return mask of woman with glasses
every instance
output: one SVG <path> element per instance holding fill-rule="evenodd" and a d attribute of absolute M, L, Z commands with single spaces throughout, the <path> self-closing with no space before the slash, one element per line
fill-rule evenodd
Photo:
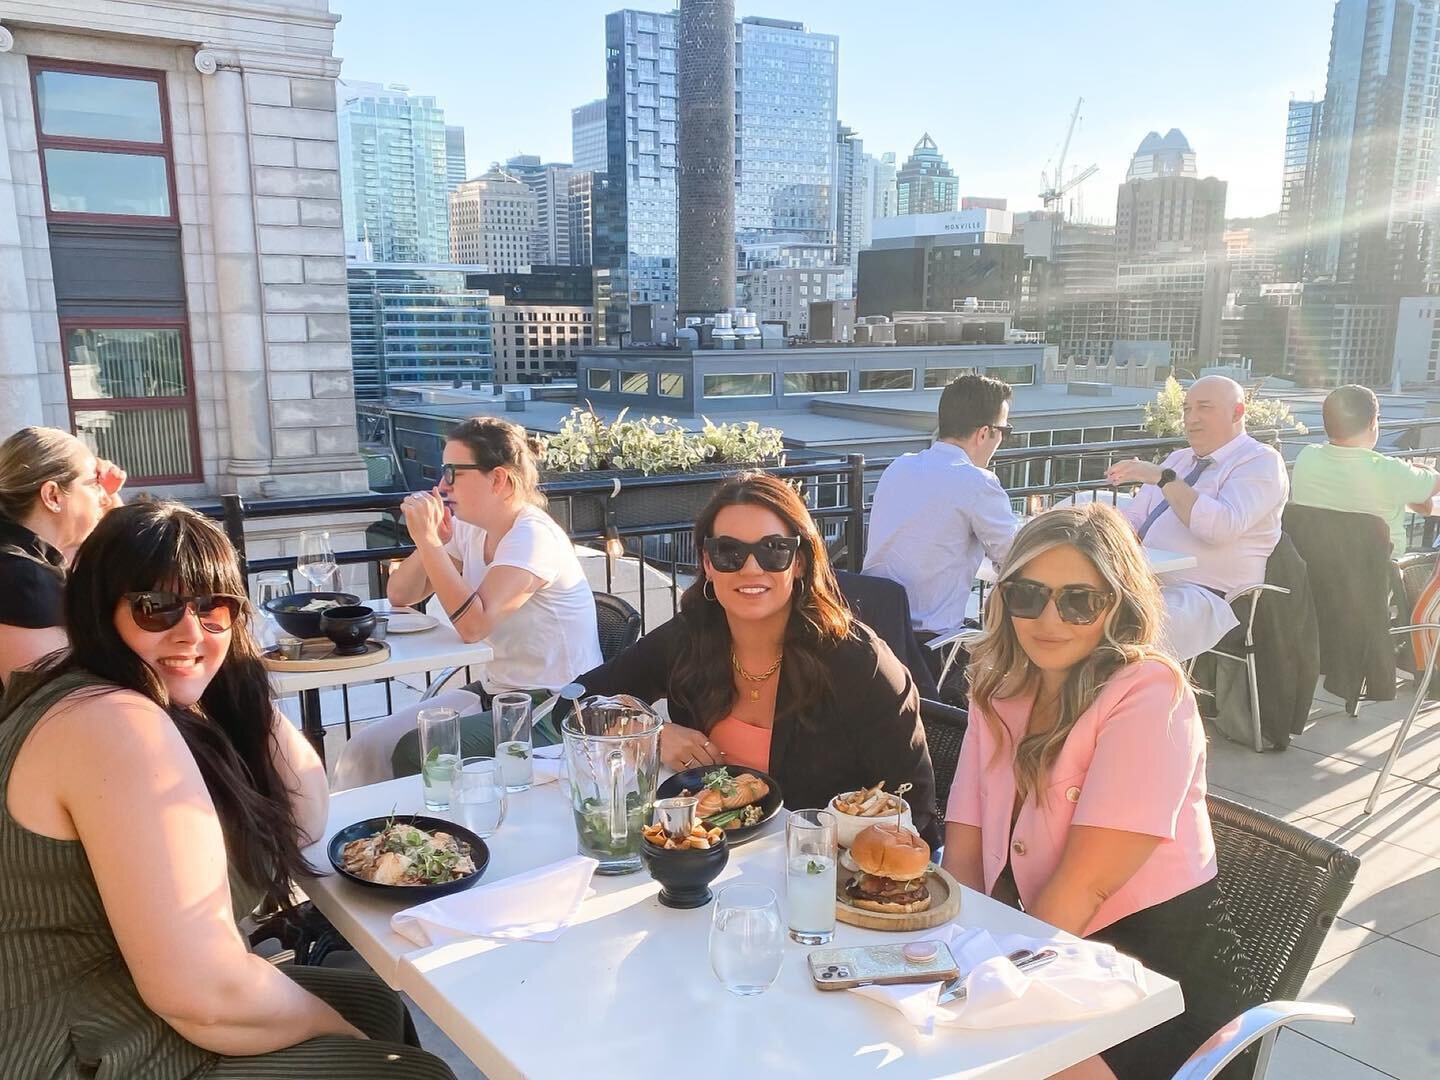
<path fill-rule="evenodd" d="M 883 782 L 891 792 L 907 781 L 915 826 L 933 846 L 940 840 L 934 812 L 934 778 L 911 674 L 872 630 L 852 617 L 838 591 L 822 539 L 802 500 L 788 483 L 763 473 L 744 473 L 721 486 L 696 522 L 694 535 L 702 571 L 682 596 L 679 613 L 607 664 L 578 678 L 588 693 L 629 693 L 650 702 L 667 698 L 672 722 L 661 729 L 660 752 L 665 765 L 676 770 L 718 764 L 735 764 L 768 772 L 778 781 L 788 806 L 825 806 L 834 795 Z"/>
<path fill-rule="evenodd" d="M 1179 667 L 1155 647 L 1163 611 L 1157 582 L 1131 528 L 1118 513 L 1101 503 L 1043 513 L 1018 532 L 986 610 L 986 635 L 972 652 L 969 722 L 947 808 L 944 865 L 961 883 L 994 896 L 1070 933 L 1104 942 L 1182 983 L 1187 1012 L 1061 1075 L 1069 1077 L 1169 1077 L 1198 1046 L 1249 1004 L 1248 966 L 1229 922 L 1216 881 L 1216 853 L 1206 806 L 1206 742 L 1192 691 Z"/>
<path fill-rule="evenodd" d="M 324 833 L 328 800 L 323 766 L 297 730 L 272 705 L 267 674 L 255 650 L 235 551 L 219 528 L 180 504 L 143 501 L 109 513 L 79 549 L 65 590 L 64 614 L 72 649 L 17 677 L 0 716 L 0 779 L 6 810 L 0 821 L 0 1074 L 6 1077 L 108 1076 L 152 1080 L 378 1076 L 435 1079 L 453 1076 L 444 1064 L 419 1050 L 402 1001 L 371 974 L 323 968 L 282 969 L 251 953 L 236 923 L 263 900 L 289 907 L 295 880 L 309 869 L 300 850 Z"/>

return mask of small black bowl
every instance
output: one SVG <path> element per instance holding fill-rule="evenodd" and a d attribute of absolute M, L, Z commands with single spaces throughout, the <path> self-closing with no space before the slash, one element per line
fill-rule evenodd
<path fill-rule="evenodd" d="M 286 633 L 298 638 L 318 638 L 324 636 L 320 627 L 320 616 L 322 612 L 318 610 L 307 611 L 299 610 L 315 600 L 326 600 L 332 605 L 358 605 L 361 599 L 353 594 L 334 592 L 306 592 L 271 598 L 262 605 L 266 613 L 272 615 Z"/>
<path fill-rule="evenodd" d="M 358 605 L 338 605 L 320 612 L 320 631 L 336 645 L 335 654 L 342 656 L 360 655 L 366 651 L 366 643 L 375 629 L 377 618 L 376 613 L 369 606 Z"/>
<path fill-rule="evenodd" d="M 469 830 L 449 821 L 424 815 L 395 815 L 368 819 L 351 825 L 337 832 L 330 841 L 327 850 L 329 859 L 336 872 L 350 881 L 367 888 L 383 891 L 410 904 L 465 890 L 477 883 L 488 867 L 490 852 L 484 840 Z M 343 850 L 347 843 L 374 835 L 392 824 L 406 824 L 430 832 L 445 832 L 467 845 L 476 868 L 474 873 L 448 882 L 432 885 L 390 885 L 367 880 L 344 869 Z"/>
<path fill-rule="evenodd" d="M 728 844 L 733 846 L 747 842 L 759 836 L 767 823 L 783 808 L 783 796 L 779 786 L 773 777 L 759 770 L 731 764 L 723 766 L 702 766 L 676 773 L 659 785 L 656 793 L 658 798 L 670 798 L 680 796 L 683 790 L 695 795 L 701 790 L 703 777 L 718 768 L 723 768 L 733 776 L 748 772 L 762 780 L 769 786 L 769 793 L 758 802 L 763 816 L 755 825 L 726 829 L 725 834 Z"/>
<path fill-rule="evenodd" d="M 708 885 L 721 873 L 728 861 L 728 839 L 722 834 L 720 841 L 707 849 L 666 849 L 648 840 L 642 841 L 641 856 L 652 876 L 662 887 L 657 898 L 662 905 L 678 909 L 687 909 L 705 906 L 713 897 Z"/>

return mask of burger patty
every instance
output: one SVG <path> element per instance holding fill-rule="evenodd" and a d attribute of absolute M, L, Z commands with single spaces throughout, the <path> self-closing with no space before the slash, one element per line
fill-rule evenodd
<path fill-rule="evenodd" d="M 885 877 L 861 873 L 847 885 L 847 892 L 853 896 L 860 899 L 909 902 L 925 899 L 928 895 L 928 888 L 923 877 L 901 881 Z"/>

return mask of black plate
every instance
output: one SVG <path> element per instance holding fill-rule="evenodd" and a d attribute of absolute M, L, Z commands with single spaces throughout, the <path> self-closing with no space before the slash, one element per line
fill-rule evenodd
<path fill-rule="evenodd" d="M 657 798 L 678 797 L 685 788 L 694 793 L 701 789 L 703 776 L 717 768 L 723 768 L 733 776 L 748 772 L 763 780 L 770 788 L 769 793 L 759 802 L 762 812 L 762 819 L 755 825 L 726 830 L 727 843 L 732 847 L 755 838 L 783 806 L 783 795 L 779 786 L 772 776 L 759 770 L 733 764 L 721 766 L 702 766 L 676 773 L 657 787 Z"/>
<path fill-rule="evenodd" d="M 299 610 L 311 601 L 319 599 L 329 600 L 335 605 L 358 605 L 361 599 L 354 594 L 338 592 L 302 592 L 276 597 L 266 601 L 263 606 L 265 612 L 273 616 L 285 632 L 299 638 L 321 638 L 320 619 L 321 611 L 305 611 Z"/>
<path fill-rule="evenodd" d="M 424 815 L 395 815 L 374 818 L 352 824 L 336 833 L 328 844 L 328 856 L 335 871 L 348 880 L 364 887 L 383 891 L 410 903 L 422 901 L 465 890 L 479 881 L 488 866 L 490 853 L 484 840 L 469 830 L 449 821 Z M 346 870 L 343 865 L 343 850 L 346 844 L 378 833 L 390 824 L 406 824 L 430 832 L 446 832 L 468 845 L 476 869 L 474 873 L 445 883 L 430 885 L 396 885 L 379 883 L 365 879 Z"/>

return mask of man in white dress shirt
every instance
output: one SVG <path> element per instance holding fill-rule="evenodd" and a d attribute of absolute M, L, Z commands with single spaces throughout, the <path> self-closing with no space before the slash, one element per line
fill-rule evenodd
<path fill-rule="evenodd" d="M 899 456 L 883 472 L 873 498 L 864 573 L 897 580 L 906 590 L 913 623 L 923 639 L 963 627 L 975 573 L 986 555 L 999 567 L 1019 526 L 1009 499 L 988 464 L 1005 436 L 1012 430 L 1007 423 L 1012 389 L 1006 382 L 971 373 L 952 381 L 942 392 L 938 413 L 938 438 L 928 450 Z"/>
<path fill-rule="evenodd" d="M 1195 568 L 1161 575 L 1168 616 L 1167 638 L 1173 654 L 1183 661 L 1213 648 L 1238 622 L 1226 599 L 1240 589 L 1264 582 L 1267 560 L 1281 536 L 1281 519 L 1288 492 L 1288 478 L 1281 454 L 1244 433 L 1244 391 L 1238 383 L 1218 375 L 1198 379 L 1185 394 L 1184 423 L 1188 447 L 1171 454 L 1159 465 L 1134 459 L 1113 464 L 1106 476 L 1113 485 L 1142 483 L 1133 501 L 1122 510 L 1146 546 L 1195 556 Z"/>

